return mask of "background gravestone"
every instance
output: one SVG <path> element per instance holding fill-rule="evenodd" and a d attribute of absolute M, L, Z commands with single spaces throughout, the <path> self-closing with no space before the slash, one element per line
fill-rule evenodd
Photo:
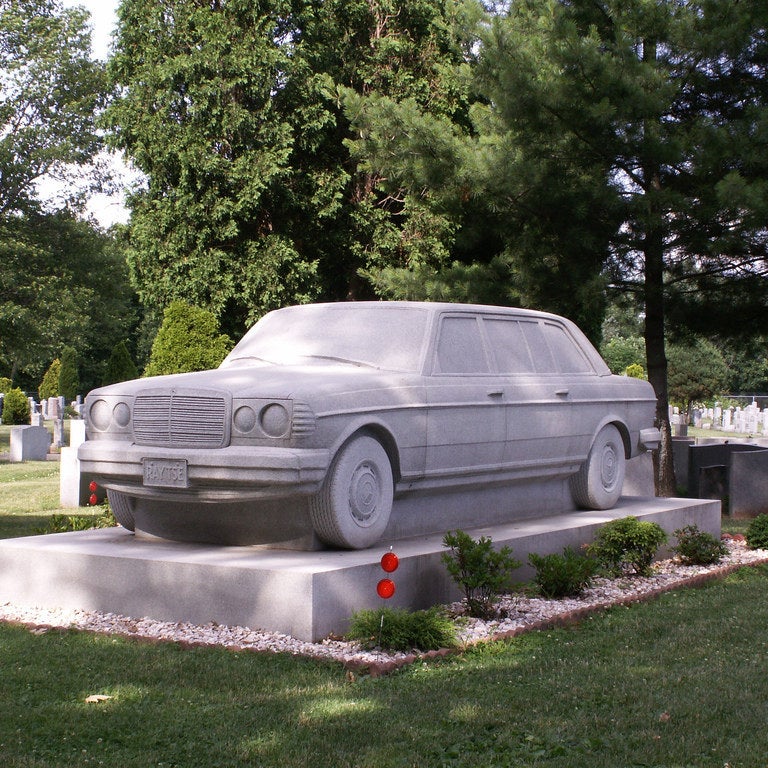
<path fill-rule="evenodd" d="M 729 489 L 730 514 L 734 516 L 751 517 L 761 514 L 768 514 L 768 450 L 763 449 L 754 451 L 732 453 L 731 460 Z"/>
<path fill-rule="evenodd" d="M 51 435 L 45 427 L 37 426 L 16 426 L 11 428 L 10 445 L 10 462 L 33 461 L 41 461 L 46 459 L 51 442 Z"/>

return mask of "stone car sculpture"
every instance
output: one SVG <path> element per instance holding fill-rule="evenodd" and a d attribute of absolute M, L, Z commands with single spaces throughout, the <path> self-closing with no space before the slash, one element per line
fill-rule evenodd
<path fill-rule="evenodd" d="M 357 549 L 375 545 L 387 527 L 394 501 L 399 493 L 568 477 L 573 500 L 579 508 L 606 509 L 615 505 L 621 494 L 626 459 L 658 446 L 659 432 L 654 428 L 655 396 L 647 381 L 613 375 L 583 333 L 568 319 L 536 311 L 487 306 L 408 302 L 344 302 L 286 307 L 265 315 L 242 339 L 216 370 L 133 380 L 93 390 L 86 399 L 87 441 L 78 449 L 82 472 L 105 488 L 114 513 L 124 527 L 182 540 L 211 540 L 219 518 L 232 531 L 220 543 L 259 543 L 257 517 L 271 517 L 276 529 L 292 504 L 304 499 L 313 533 L 328 546 Z M 207 534 L 185 520 L 210 520 Z"/>

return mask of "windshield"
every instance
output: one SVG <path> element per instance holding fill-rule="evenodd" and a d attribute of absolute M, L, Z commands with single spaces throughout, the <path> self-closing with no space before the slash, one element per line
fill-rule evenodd
<path fill-rule="evenodd" d="M 224 367 L 254 359 L 279 364 L 305 364 L 314 361 L 332 361 L 398 371 L 418 372 L 427 329 L 428 313 L 422 308 L 382 303 L 349 303 L 306 305 L 290 307 L 269 313 L 248 332 L 222 363 Z"/>

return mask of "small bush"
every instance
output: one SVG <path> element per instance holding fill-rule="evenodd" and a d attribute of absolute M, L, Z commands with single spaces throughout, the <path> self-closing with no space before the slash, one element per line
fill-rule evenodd
<path fill-rule="evenodd" d="M 13 388 L 13 383 L 11 379 L 6 377 L 0 377 L 0 394 L 4 394 L 3 395 Z"/>
<path fill-rule="evenodd" d="M 363 647 L 368 649 L 376 647 L 398 651 L 417 649 L 424 651 L 452 647 L 457 644 L 455 628 L 450 619 L 436 606 L 430 609 L 411 612 L 403 609 L 362 610 L 353 614 L 348 637 L 360 642 Z"/>
<path fill-rule="evenodd" d="M 536 570 L 535 582 L 540 592 L 543 597 L 553 599 L 580 595 L 590 585 L 598 567 L 597 562 L 590 557 L 578 553 L 568 546 L 561 554 L 552 553 L 544 556 L 534 553 L 529 554 L 529 562 Z"/>
<path fill-rule="evenodd" d="M 672 548 L 684 565 L 707 565 L 719 562 L 727 552 L 726 546 L 712 535 L 699 529 L 696 525 L 689 525 L 674 531 L 674 535 L 677 539 L 677 545 Z"/>
<path fill-rule="evenodd" d="M 3 424 L 10 425 L 22 425 L 29 424 L 30 416 L 30 412 L 29 401 L 20 388 L 14 388 L 6 392 L 3 399 L 2 418 Z"/>
<path fill-rule="evenodd" d="M 99 515 L 95 516 L 55 514 L 50 516 L 46 525 L 37 529 L 35 533 L 45 534 L 106 528 L 117 526 L 117 522 L 108 504 L 105 503 Z"/>
<path fill-rule="evenodd" d="M 600 528 L 594 541 L 588 548 L 588 554 L 596 558 L 599 564 L 611 574 L 616 576 L 637 574 L 638 575 L 648 575 L 653 558 L 661 545 L 667 541 L 666 533 L 658 524 L 648 521 L 640 521 L 632 516 L 611 521 Z"/>
<path fill-rule="evenodd" d="M 768 514 L 760 514 L 750 522 L 745 533 L 745 539 L 748 546 L 753 549 L 768 549 Z"/>
<path fill-rule="evenodd" d="M 162 324 L 153 343 L 150 360 L 144 373 L 145 377 L 217 368 L 231 348 L 232 343 L 228 336 L 220 333 L 218 321 L 212 313 L 204 309 L 189 305 L 181 301 L 173 301 L 165 311 Z"/>
<path fill-rule="evenodd" d="M 463 531 L 458 530 L 444 534 L 443 545 L 450 548 L 450 552 L 442 553 L 442 559 L 450 575 L 464 593 L 469 614 L 478 618 L 487 618 L 494 615 L 495 611 L 494 603 L 497 596 L 511 587 L 511 572 L 520 567 L 521 562 L 513 558 L 511 549 L 507 545 L 496 551 L 489 537 L 482 537 L 476 541 Z"/>

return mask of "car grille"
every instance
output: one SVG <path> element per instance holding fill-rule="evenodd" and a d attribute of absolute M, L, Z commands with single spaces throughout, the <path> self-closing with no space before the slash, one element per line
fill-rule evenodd
<path fill-rule="evenodd" d="M 134 404 L 133 419 L 134 441 L 140 445 L 181 448 L 223 448 L 228 442 L 228 425 L 227 400 L 222 396 L 206 396 L 163 393 L 137 396 Z"/>

